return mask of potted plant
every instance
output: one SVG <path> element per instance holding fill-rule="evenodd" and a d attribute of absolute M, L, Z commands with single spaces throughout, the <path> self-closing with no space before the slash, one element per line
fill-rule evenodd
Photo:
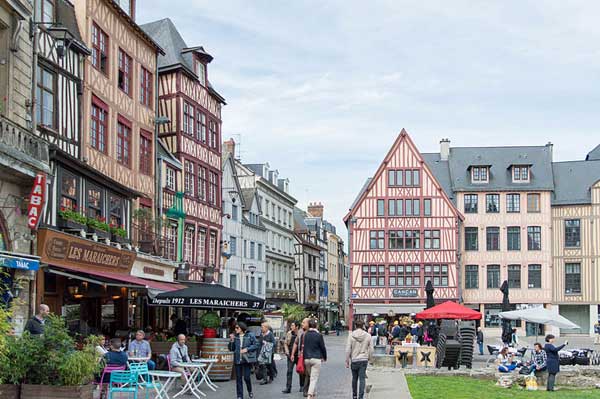
<path fill-rule="evenodd" d="M 110 239 L 110 227 L 106 221 L 106 217 L 98 216 L 95 218 L 88 217 L 87 220 L 88 233 L 96 234 L 100 239 Z"/>
<path fill-rule="evenodd" d="M 77 207 L 75 206 L 71 209 L 63 207 L 58 211 L 57 226 L 58 227 L 64 230 L 66 229 L 71 230 L 86 230 L 87 218 L 83 215 L 77 211 Z"/>
<path fill-rule="evenodd" d="M 299 322 L 306 318 L 308 313 L 307 313 L 302 305 L 296 305 L 284 303 L 281 309 L 282 314 L 284 318 L 287 322 L 296 321 L 294 322 Z"/>
<path fill-rule="evenodd" d="M 127 238 L 127 232 L 122 225 L 120 226 L 112 225 L 110 226 L 111 236 L 111 241 L 113 241 L 122 244 L 128 243 L 129 241 Z"/>
<path fill-rule="evenodd" d="M 206 312 L 200 319 L 200 323 L 204 330 L 204 338 L 217 338 L 217 328 L 219 328 L 221 324 L 221 321 L 218 315 L 214 312 Z"/>
<path fill-rule="evenodd" d="M 155 222 L 153 218 L 153 214 L 151 208 L 141 207 L 134 211 L 133 218 L 135 220 L 137 229 L 138 229 L 137 244 L 140 250 L 147 253 L 153 253 L 154 249 L 154 234 Z"/>
<path fill-rule="evenodd" d="M 22 362 L 12 354 L 17 354 L 19 349 L 17 342 L 17 337 L 11 335 L 12 327 L 10 323 L 11 311 L 0 306 L 0 398 L 13 399 L 19 399 L 20 383 L 24 376 L 26 371 L 25 365 L 28 361 Z"/>

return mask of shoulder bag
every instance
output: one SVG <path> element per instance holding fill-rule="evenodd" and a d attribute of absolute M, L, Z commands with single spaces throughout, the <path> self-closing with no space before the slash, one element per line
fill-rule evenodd
<path fill-rule="evenodd" d="M 302 337 L 300 341 L 300 345 L 298 347 L 298 352 L 296 368 L 296 372 L 299 374 L 304 374 L 305 372 L 304 356 L 303 352 L 304 340 L 306 333 L 306 332 L 302 334 Z"/>

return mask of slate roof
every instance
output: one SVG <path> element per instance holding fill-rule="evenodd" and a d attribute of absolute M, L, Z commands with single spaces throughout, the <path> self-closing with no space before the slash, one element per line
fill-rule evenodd
<path fill-rule="evenodd" d="M 305 219 L 307 216 L 306 212 L 296 207 L 294 207 L 293 215 L 294 219 L 294 230 L 297 231 L 308 231 L 308 227 L 305 222 Z"/>
<path fill-rule="evenodd" d="M 249 211 L 251 208 L 253 201 L 254 203 L 254 198 L 256 190 L 253 188 L 247 188 L 241 190 L 241 194 L 243 198 L 244 204 L 244 208 L 242 209 Z"/>
<path fill-rule="evenodd" d="M 587 160 L 600 160 L 600 144 L 597 146 L 591 151 L 587 154 L 586 159 Z"/>
<path fill-rule="evenodd" d="M 373 178 L 372 177 L 368 177 L 370 178 L 367 178 L 361 189 L 353 202 L 350 208 L 350 209 L 354 209 L 357 204 L 359 200 L 363 194 L 367 189 Z"/>
<path fill-rule="evenodd" d="M 552 164 L 555 188 L 552 197 L 552 205 L 564 205 L 591 204 L 591 186 L 600 181 L 600 160 L 589 160 L 585 161 L 576 161 L 556 162 Z"/>
<path fill-rule="evenodd" d="M 452 183 L 450 177 L 449 161 L 440 161 L 440 153 L 423 153 L 421 154 L 427 165 L 431 170 L 434 176 L 450 200 L 455 204 L 455 196 L 452 190 Z"/>

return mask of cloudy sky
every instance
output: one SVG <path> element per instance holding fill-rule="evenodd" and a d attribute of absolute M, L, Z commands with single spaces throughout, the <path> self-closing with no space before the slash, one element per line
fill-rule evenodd
<path fill-rule="evenodd" d="M 215 58 L 208 68 L 211 83 L 228 101 L 223 113 L 223 138 L 233 137 L 240 143 L 242 162 L 255 163 L 267 161 L 291 182 L 291 191 L 303 209 L 310 200 L 324 203 L 326 218 L 335 224 L 343 237 L 347 233 L 341 220 L 366 178 L 372 175 L 402 128 L 406 128 L 422 152 L 438 151 L 440 138 L 448 137 L 454 146 L 481 145 L 541 145 L 553 141 L 555 160 L 582 159 L 600 140 L 600 44 L 599 4 L 587 1 L 398 1 L 321 1 L 139 0 L 137 4 L 137 22 L 144 23 L 169 16 L 174 22 L 189 46 L 202 45 Z"/>

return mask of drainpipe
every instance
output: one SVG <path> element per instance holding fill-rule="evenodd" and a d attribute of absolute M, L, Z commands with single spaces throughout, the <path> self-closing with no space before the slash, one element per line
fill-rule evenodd
<path fill-rule="evenodd" d="M 37 25 L 35 24 L 36 18 L 36 13 L 37 5 L 40 0 L 33 0 L 33 18 L 30 19 L 30 38 L 33 39 L 32 48 L 33 46 L 32 57 L 32 70 L 31 79 L 32 83 L 31 90 L 31 105 L 30 109 L 31 115 L 31 131 L 35 136 L 36 132 L 37 121 L 36 110 L 36 98 L 37 76 L 38 50 L 38 46 L 39 34 Z"/>

